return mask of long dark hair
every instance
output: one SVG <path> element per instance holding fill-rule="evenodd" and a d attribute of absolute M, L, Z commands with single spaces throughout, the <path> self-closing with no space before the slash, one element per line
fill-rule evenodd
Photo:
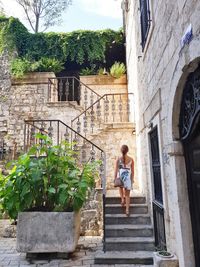
<path fill-rule="evenodd" d="M 124 167 L 125 165 L 125 157 L 129 150 L 128 146 L 126 145 L 122 145 L 121 150 L 122 155 L 123 159 Z"/>

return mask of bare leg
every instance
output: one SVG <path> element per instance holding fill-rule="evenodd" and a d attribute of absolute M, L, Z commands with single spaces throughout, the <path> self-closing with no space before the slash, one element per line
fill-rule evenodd
<path fill-rule="evenodd" d="M 123 187 L 119 187 L 119 191 L 121 199 L 121 204 L 124 205 L 124 188 Z"/>
<path fill-rule="evenodd" d="M 129 216 L 129 212 L 130 202 L 130 190 L 125 190 L 126 202 L 126 215 Z"/>

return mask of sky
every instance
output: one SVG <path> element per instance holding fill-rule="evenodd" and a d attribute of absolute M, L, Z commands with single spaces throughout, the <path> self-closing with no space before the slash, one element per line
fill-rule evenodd
<path fill-rule="evenodd" d="M 93 30 L 104 29 L 109 28 L 117 30 L 122 26 L 122 19 L 121 0 L 72 0 L 73 4 L 63 13 L 62 18 L 63 21 L 61 25 L 52 27 L 48 29 L 48 31 L 63 32 L 68 32 L 81 29 L 86 30 L 86 29 Z M 23 10 L 19 4 L 17 4 L 16 0 L 1 0 L 4 9 L 7 15 L 17 17 L 23 22 L 28 29 L 30 29 L 29 25 L 24 15 Z"/>

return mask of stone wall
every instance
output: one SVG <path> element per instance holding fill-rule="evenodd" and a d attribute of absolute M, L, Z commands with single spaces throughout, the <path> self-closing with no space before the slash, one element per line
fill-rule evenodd
<path fill-rule="evenodd" d="M 11 87 L 11 81 L 9 69 L 9 57 L 7 53 L 5 52 L 1 55 L 0 56 L 0 139 L 6 134 L 7 130 L 7 122 L 6 118 L 9 114 L 9 94 Z"/>
<path fill-rule="evenodd" d="M 147 198 L 150 206 L 153 199 L 153 186 L 151 169 L 150 146 L 149 142 L 150 122 L 153 127 L 158 126 L 163 193 L 167 244 L 168 249 L 178 255 L 180 267 L 195 267 L 191 225 L 189 209 L 185 165 L 182 146 L 179 140 L 178 127 L 180 108 L 180 104 L 184 83 L 189 73 L 197 67 L 200 55 L 200 23 L 199 18 L 200 2 L 195 0 L 161 1 L 156 1 L 150 0 L 151 24 L 146 44 L 143 52 L 141 46 L 141 34 L 139 1 L 129 1 L 130 7 L 129 11 L 126 15 L 126 27 L 127 35 L 126 39 L 127 47 L 128 81 L 128 91 L 134 90 L 136 113 L 136 137 L 138 165 L 139 184 L 141 189 L 147 194 Z M 180 45 L 181 39 L 190 23 L 191 23 L 194 37 L 192 41 L 182 49 Z"/>
<path fill-rule="evenodd" d="M 102 189 L 96 188 L 96 189 L 92 191 L 90 196 L 89 199 L 90 199 L 84 206 L 81 212 L 81 235 L 90 236 L 101 236 L 103 232 L 103 213 L 102 194 Z"/>

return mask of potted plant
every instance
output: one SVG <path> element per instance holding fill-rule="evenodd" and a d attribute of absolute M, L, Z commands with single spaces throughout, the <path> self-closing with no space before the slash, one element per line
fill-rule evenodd
<path fill-rule="evenodd" d="M 110 74 L 113 78 L 118 79 L 120 79 L 124 75 L 126 71 L 126 67 L 125 67 L 124 63 L 116 62 L 111 66 L 110 70 Z"/>
<path fill-rule="evenodd" d="M 177 257 L 173 254 L 169 252 L 165 249 L 163 250 L 159 250 L 156 252 L 154 252 L 154 267 L 177 267 L 179 266 L 178 263 Z"/>
<path fill-rule="evenodd" d="M 35 137 L 39 139 L 38 144 L 34 145 L 30 148 L 29 152 L 19 157 L 9 175 L 2 179 L 0 192 L 1 204 L 3 208 L 9 215 L 13 219 L 17 219 L 17 249 L 19 252 L 32 253 L 69 253 L 74 251 L 78 241 L 80 229 L 80 209 L 85 202 L 89 192 L 95 184 L 95 177 L 97 173 L 99 162 L 89 162 L 82 166 L 76 161 L 75 153 L 69 144 L 64 142 L 54 147 L 50 138 L 44 135 L 39 134 Z"/>

